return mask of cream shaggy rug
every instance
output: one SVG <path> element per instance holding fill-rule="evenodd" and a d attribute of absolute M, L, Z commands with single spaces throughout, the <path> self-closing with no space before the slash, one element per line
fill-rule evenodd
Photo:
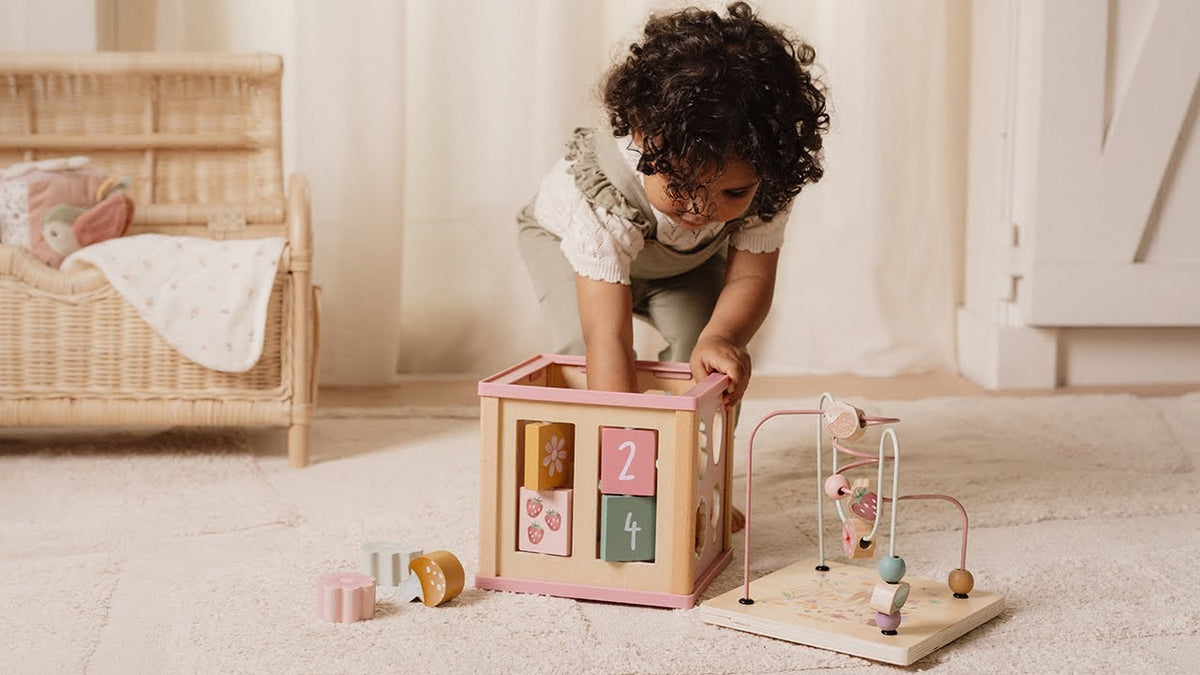
<path fill-rule="evenodd" d="M 0 673 L 786 673 L 826 670 L 849 673 L 900 668 L 703 624 L 694 611 L 651 609 L 468 589 L 441 609 L 380 602 L 374 621 L 328 624 L 314 618 L 315 578 L 325 571 L 357 567 L 363 541 L 394 538 L 455 552 L 473 577 L 477 560 L 478 422 L 472 411 L 395 410 L 360 417 L 353 411 L 324 411 L 315 428 L 313 467 L 289 470 L 277 432 L 163 430 L 137 434 L 5 435 L 0 448 Z M 940 672 L 1194 672 L 1200 659 L 1200 585 L 1195 576 L 1200 555 L 1200 396 L 1166 399 L 1096 396 L 857 402 L 873 413 L 899 416 L 904 491 L 949 493 L 962 499 L 972 518 L 969 564 L 979 588 L 1004 593 L 1008 607 L 1002 615 L 910 668 Z M 812 421 L 788 418 L 767 423 L 756 442 L 753 575 L 760 575 L 814 554 Z M 959 532 L 954 511 L 938 502 L 903 508 L 901 551 L 913 576 L 941 581 L 956 563 Z M 750 425 L 769 410 L 814 404 L 814 400 L 750 402 L 743 411 L 736 448 L 741 462 Z M 707 598 L 741 584 L 741 534 L 733 564 L 711 585 Z"/>

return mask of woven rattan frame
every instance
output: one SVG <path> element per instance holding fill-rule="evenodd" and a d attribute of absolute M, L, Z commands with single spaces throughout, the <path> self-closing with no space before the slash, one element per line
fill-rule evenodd
<path fill-rule="evenodd" d="M 263 354 L 258 364 L 245 374 L 216 372 L 185 359 L 147 326 L 95 268 L 65 272 L 48 267 L 24 249 L 0 244 L 0 426 L 117 425 L 244 425 L 289 427 L 288 455 L 292 466 L 308 464 L 309 429 L 315 402 L 319 327 L 318 292 L 311 284 L 312 239 L 307 185 L 302 176 L 293 175 L 284 194 L 281 155 L 280 88 L 283 62 L 275 55 L 119 53 L 71 54 L 0 54 L 0 164 L 85 153 L 97 167 L 133 178 L 137 214 L 130 233 L 151 232 L 220 238 L 287 237 L 288 242 L 270 301 Z"/>

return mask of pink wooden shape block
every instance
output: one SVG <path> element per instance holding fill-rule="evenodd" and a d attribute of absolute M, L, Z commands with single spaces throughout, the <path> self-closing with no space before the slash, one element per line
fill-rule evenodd
<path fill-rule="evenodd" d="M 573 489 L 558 489 L 537 491 L 521 488 L 519 492 L 519 505 L 518 550 L 564 556 L 571 555 L 572 505 Z"/>
<path fill-rule="evenodd" d="M 653 430 L 604 427 L 601 431 L 601 474 L 600 489 L 603 494 L 624 495 L 654 496 L 656 481 L 656 434 Z"/>
<path fill-rule="evenodd" d="M 335 572 L 320 576 L 318 581 L 317 604 L 317 616 L 328 621 L 346 623 L 373 618 L 375 609 L 375 579 L 368 575 L 356 572 Z"/>

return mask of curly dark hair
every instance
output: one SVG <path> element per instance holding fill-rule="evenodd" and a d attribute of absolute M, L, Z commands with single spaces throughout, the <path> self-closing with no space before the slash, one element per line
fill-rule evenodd
<path fill-rule="evenodd" d="M 751 210 L 769 221 L 799 193 L 804 185 L 822 178 L 822 137 L 829 125 L 824 89 L 811 73 L 816 53 L 811 46 L 760 20 L 746 2 L 735 2 L 727 7 L 728 17 L 694 7 L 648 19 L 640 42 L 633 43 L 625 60 L 614 65 L 601 80 L 600 92 L 615 136 L 637 132 L 642 138 L 642 155 L 637 168 L 646 175 L 663 174 L 667 180 L 669 197 L 687 202 L 705 189 L 697 183 L 706 170 L 720 170 L 728 158 L 742 159 L 755 169 L 761 182 Z"/>

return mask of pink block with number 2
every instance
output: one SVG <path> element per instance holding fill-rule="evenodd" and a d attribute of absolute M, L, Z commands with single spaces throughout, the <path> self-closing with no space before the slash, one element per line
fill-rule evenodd
<path fill-rule="evenodd" d="M 601 474 L 600 489 L 603 494 L 654 496 L 656 480 L 656 432 L 652 430 L 608 427 L 603 427 L 601 431 Z"/>

